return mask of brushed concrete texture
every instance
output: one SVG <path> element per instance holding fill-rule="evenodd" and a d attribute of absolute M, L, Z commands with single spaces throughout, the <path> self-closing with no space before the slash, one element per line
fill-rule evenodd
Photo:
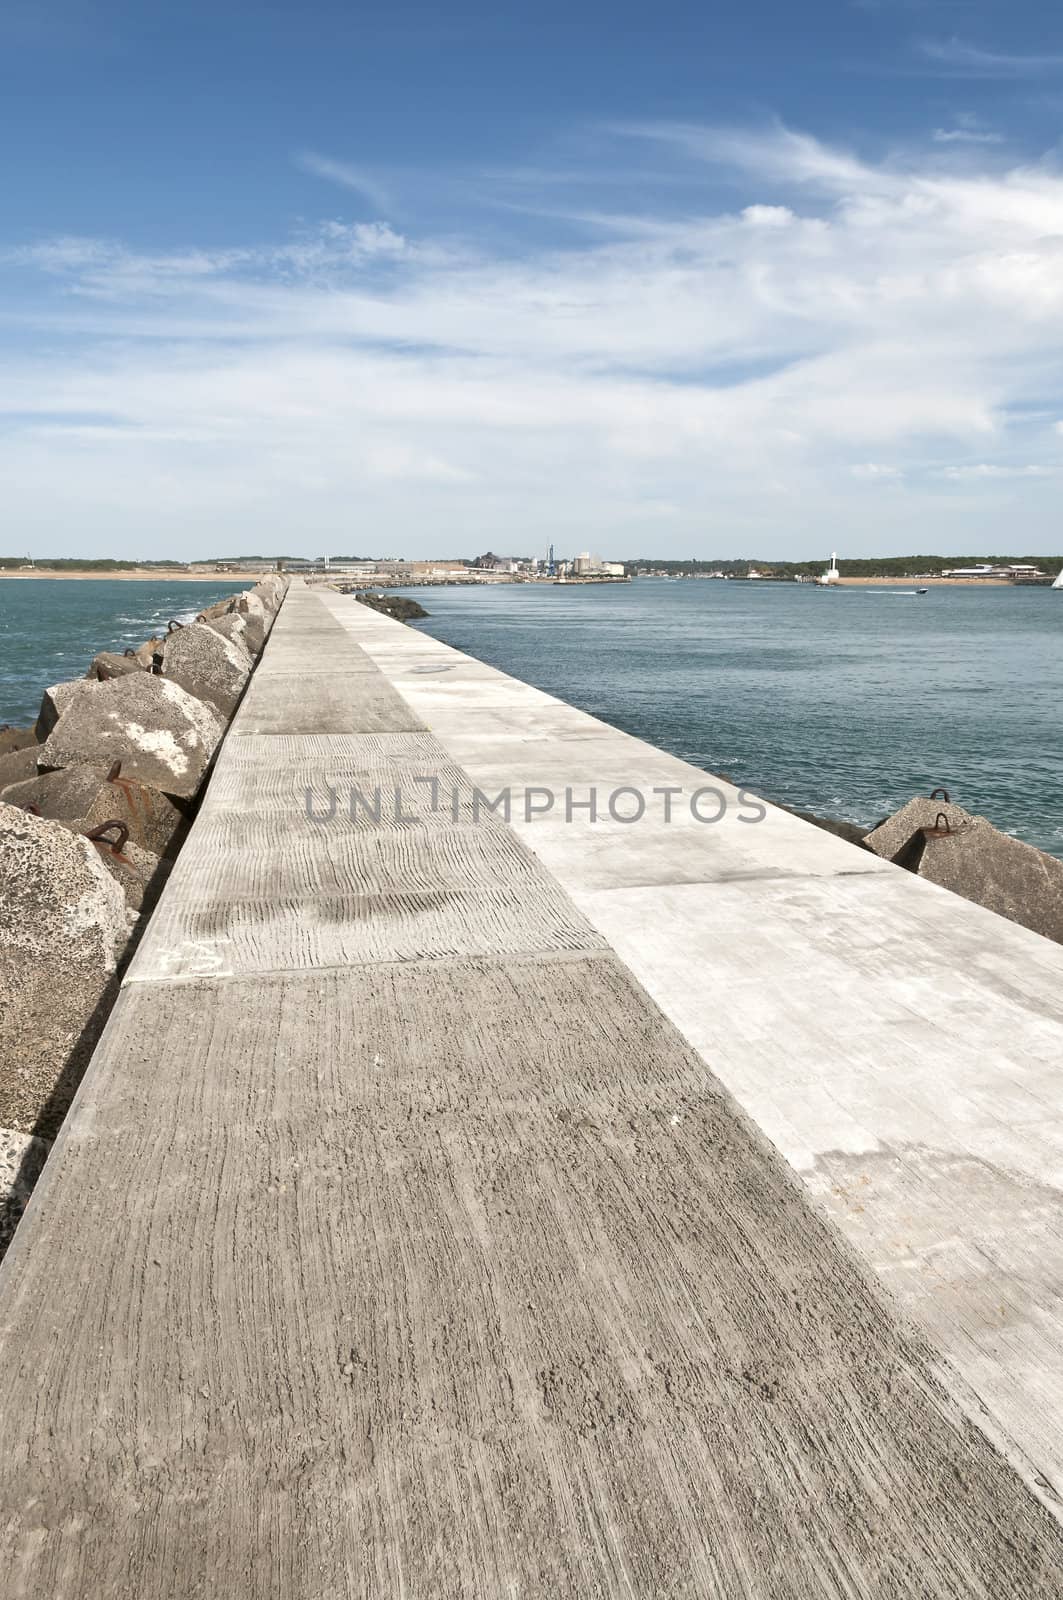
<path fill-rule="evenodd" d="M 952 1366 L 963 1402 L 1057 1515 L 1063 1503 L 1063 1307 L 1057 1238 L 1063 1185 L 1063 953 L 1058 946 L 775 809 L 762 824 L 668 827 L 659 820 L 630 826 L 590 824 L 582 812 L 513 826 L 800 1174 L 809 1192 L 929 1334 Z M 724 784 L 572 708 L 545 711 L 537 729 L 508 707 L 468 706 L 461 717 L 431 716 L 433 733 L 480 787 L 543 782 L 560 792 L 599 780 Z M 358 629 L 362 645 L 397 682 L 416 650 L 408 631 L 377 615 Z M 417 710 L 423 693 L 408 675 L 401 692 Z"/>
<path fill-rule="evenodd" d="M 234 730 L 236 734 L 311 733 L 339 733 L 389 731 L 408 731 L 425 728 L 421 719 L 381 674 L 360 672 L 347 677 L 326 673 L 313 675 L 295 669 L 289 674 L 255 673 L 246 692 Z"/>
<path fill-rule="evenodd" d="M 314 736 L 245 736 L 229 741 L 212 781 L 202 812 L 212 819 L 223 813 L 284 816 L 290 828 L 316 834 L 354 829 L 412 829 L 448 827 L 456 822 L 500 825 L 502 819 L 477 800 L 473 783 L 429 733 Z"/>
<path fill-rule="evenodd" d="M 6 1600 L 183 1600 L 216 1595 L 272 1600 L 313 1597 L 692 1596 L 983 1600 L 1060 1594 L 1063 1535 L 947 1392 L 926 1343 L 899 1321 L 757 1132 L 614 957 L 426 964 L 216 983 L 126 988 L 0 1278 L 0 1351 L 9 1414 L 0 1461 L 0 1566 Z"/>
<path fill-rule="evenodd" d="M 454 826 L 413 831 L 320 825 L 286 816 L 242 817 L 224 813 L 199 822 L 186 845 L 129 970 L 127 981 L 206 975 L 222 975 L 495 953 L 597 948 L 604 943 L 511 832 L 499 826 Z"/>
<path fill-rule="evenodd" d="M 297 673 L 347 675 L 358 672 L 379 673 L 379 669 L 370 656 L 358 645 L 340 633 L 337 639 L 330 636 L 309 640 L 295 636 L 273 641 L 274 647 L 262 655 L 259 669 L 265 676 Z"/>

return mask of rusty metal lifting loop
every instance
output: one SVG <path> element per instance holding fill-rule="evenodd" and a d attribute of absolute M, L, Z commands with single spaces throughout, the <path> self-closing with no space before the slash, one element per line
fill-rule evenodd
<path fill-rule="evenodd" d="M 938 787 L 933 790 L 930 795 L 930 800 L 935 800 L 939 798 L 943 799 L 947 803 L 951 803 L 950 798 L 949 791 L 943 787 Z"/>
<path fill-rule="evenodd" d="M 106 778 L 106 782 L 113 782 L 117 780 L 121 771 L 122 761 L 119 759 L 114 761 L 107 773 Z"/>
<path fill-rule="evenodd" d="M 129 827 L 119 819 L 112 819 L 102 823 L 86 835 L 89 840 L 95 843 L 108 846 L 115 857 L 121 857 L 129 836 Z M 118 830 L 118 842 L 113 842 L 105 837 L 109 833 Z"/>
<path fill-rule="evenodd" d="M 167 631 L 168 635 L 176 631 L 182 630 L 185 625 L 175 619 L 171 619 L 168 624 Z"/>
<path fill-rule="evenodd" d="M 136 658 L 136 651 L 131 647 L 126 647 L 123 653 L 125 658 Z"/>
<path fill-rule="evenodd" d="M 925 839 L 940 838 L 952 836 L 954 832 L 947 814 L 939 811 L 936 816 L 933 827 L 926 827 L 921 830 Z"/>

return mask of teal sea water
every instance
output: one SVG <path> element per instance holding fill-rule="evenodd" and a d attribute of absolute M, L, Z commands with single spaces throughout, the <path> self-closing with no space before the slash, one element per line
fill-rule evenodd
<path fill-rule="evenodd" d="M 432 613 L 420 628 L 686 759 L 796 807 L 870 824 L 908 798 L 942 783 L 959 802 L 1028 841 L 1063 857 L 1063 594 L 1037 589 L 932 589 L 924 598 L 859 589 L 825 593 L 808 586 L 730 582 L 638 580 L 630 585 L 410 590 Z M 83 674 L 95 650 L 132 645 L 244 585 L 103 581 L 0 580 L 0 721 L 23 725 L 35 717 L 44 686 Z"/>
<path fill-rule="evenodd" d="M 1063 857 L 1063 592 L 1021 588 L 933 588 L 923 597 L 858 588 L 833 592 L 791 583 L 637 580 L 630 585 L 409 590 L 432 614 L 419 628 L 655 744 L 785 804 L 870 825 L 914 795 L 944 784 L 955 801 L 1041 848 Z"/>
<path fill-rule="evenodd" d="M 212 602 L 247 587 L 241 583 L 124 581 L 111 579 L 86 580 L 17 579 L 0 581 L 0 723 L 22 726 L 36 719 L 43 690 L 51 684 L 84 676 L 93 655 L 103 648 L 121 651 L 165 630 L 169 620 L 186 621 Z"/>

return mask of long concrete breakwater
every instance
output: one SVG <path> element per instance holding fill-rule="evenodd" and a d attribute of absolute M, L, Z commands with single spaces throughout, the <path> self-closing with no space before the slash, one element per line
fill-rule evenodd
<path fill-rule="evenodd" d="M 1063 1457 L 1059 1275 L 1063 950 L 346 598 L 292 584 L 226 739 L 205 796 L 0 1275 L 0 1361 L 4 1375 L 0 1595 L 74 1597 L 585 1596 L 994 1596 L 1061 1593 Z"/>

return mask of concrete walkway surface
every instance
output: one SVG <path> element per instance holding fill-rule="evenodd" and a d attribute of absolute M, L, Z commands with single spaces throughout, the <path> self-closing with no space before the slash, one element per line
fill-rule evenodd
<path fill-rule="evenodd" d="M 1063 951 L 772 808 L 759 822 L 729 786 L 347 598 L 292 585 L 222 751 L 203 804 L 0 1275 L 0 1370 L 4 1372 L 0 1597 L 29 1600 L 520 1596 L 1015 1596 L 1063 1594 L 1058 1253 Z M 525 788 L 583 799 L 590 787 L 679 790 L 672 821 L 623 822 L 556 805 L 524 821 Z M 686 797 L 711 786 L 728 802 L 719 824 L 696 821 Z M 511 820 L 476 797 L 512 789 Z"/>

